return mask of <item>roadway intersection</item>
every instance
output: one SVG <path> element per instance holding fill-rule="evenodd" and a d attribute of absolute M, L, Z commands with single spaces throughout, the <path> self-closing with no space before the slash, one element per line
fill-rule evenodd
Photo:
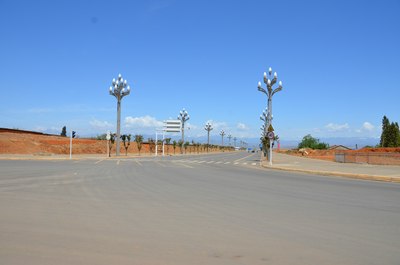
<path fill-rule="evenodd" d="M 400 257 L 400 184 L 355 180 L 270 170 L 258 166 L 259 154 L 238 152 L 221 154 L 131 158 L 60 160 L 0 160 L 0 260 L 5 264 L 225 264 L 398 264 Z"/>

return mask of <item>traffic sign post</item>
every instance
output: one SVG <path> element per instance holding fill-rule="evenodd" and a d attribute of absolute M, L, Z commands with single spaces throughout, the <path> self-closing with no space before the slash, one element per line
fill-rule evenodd
<path fill-rule="evenodd" d="M 76 138 L 75 137 L 76 132 L 75 131 L 71 131 L 70 140 L 70 159 L 72 159 L 72 138 Z"/>
<path fill-rule="evenodd" d="M 274 135 L 275 137 L 273 130 L 274 130 L 272 126 L 272 125 L 271 123 L 268 129 L 267 137 L 269 138 L 269 145 L 270 143 L 269 150 L 269 161 L 270 159 L 269 163 L 271 167 L 272 165 L 272 143 L 274 139 Z"/>
<path fill-rule="evenodd" d="M 111 133 L 112 132 L 108 131 L 106 136 L 107 146 L 107 156 L 110 157 L 110 151 L 109 144 L 111 143 L 109 143 L 111 139 Z"/>

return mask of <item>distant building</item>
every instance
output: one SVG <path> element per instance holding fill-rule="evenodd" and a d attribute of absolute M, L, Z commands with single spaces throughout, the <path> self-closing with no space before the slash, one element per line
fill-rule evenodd
<path fill-rule="evenodd" d="M 329 150 L 352 150 L 351 148 L 341 145 L 333 145 L 329 147 Z"/>

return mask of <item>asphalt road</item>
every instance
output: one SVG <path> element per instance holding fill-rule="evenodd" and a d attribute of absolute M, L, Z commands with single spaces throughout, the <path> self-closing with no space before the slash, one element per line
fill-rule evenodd
<path fill-rule="evenodd" d="M 400 264 L 400 184 L 356 180 L 283 172 L 260 168 L 257 162 L 259 155 L 241 152 L 232 154 L 202 155 L 157 158 L 123 159 L 93 159 L 65 161 L 56 160 L 42 161 L 0 160 L 0 264 L 136 264 L 140 265 L 171 264 L 308 264 L 340 264 L 381 265 Z"/>

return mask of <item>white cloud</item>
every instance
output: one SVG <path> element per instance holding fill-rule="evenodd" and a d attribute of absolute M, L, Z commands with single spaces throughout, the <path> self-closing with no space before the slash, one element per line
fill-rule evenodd
<path fill-rule="evenodd" d="M 375 128 L 375 126 L 368 122 L 364 122 L 362 128 L 363 129 L 369 131 L 373 131 Z"/>
<path fill-rule="evenodd" d="M 131 117 L 129 116 L 125 118 L 125 126 L 128 128 L 147 128 L 160 127 L 160 129 L 163 125 L 163 121 L 159 121 L 153 117 L 146 115 L 147 116 L 139 117 Z"/>
<path fill-rule="evenodd" d="M 348 124 L 349 123 L 342 124 L 338 124 L 330 123 L 325 126 L 325 128 L 326 128 L 331 131 L 339 131 L 348 130 L 350 128 Z"/>
<path fill-rule="evenodd" d="M 95 119 L 89 122 L 89 123 L 93 128 L 100 129 L 105 129 L 113 127 L 113 125 L 106 121 L 100 121 Z"/>
<path fill-rule="evenodd" d="M 197 130 L 199 127 L 197 125 L 189 123 L 185 123 L 185 128 L 188 128 L 190 130 Z"/>
<path fill-rule="evenodd" d="M 212 126 L 214 130 L 225 129 L 225 131 L 228 127 L 227 123 L 225 122 L 221 122 L 210 120 L 209 120 L 205 123 L 210 123 Z"/>
<path fill-rule="evenodd" d="M 237 125 L 237 129 L 241 131 L 249 130 L 248 129 L 248 127 L 243 123 L 238 123 Z"/>

